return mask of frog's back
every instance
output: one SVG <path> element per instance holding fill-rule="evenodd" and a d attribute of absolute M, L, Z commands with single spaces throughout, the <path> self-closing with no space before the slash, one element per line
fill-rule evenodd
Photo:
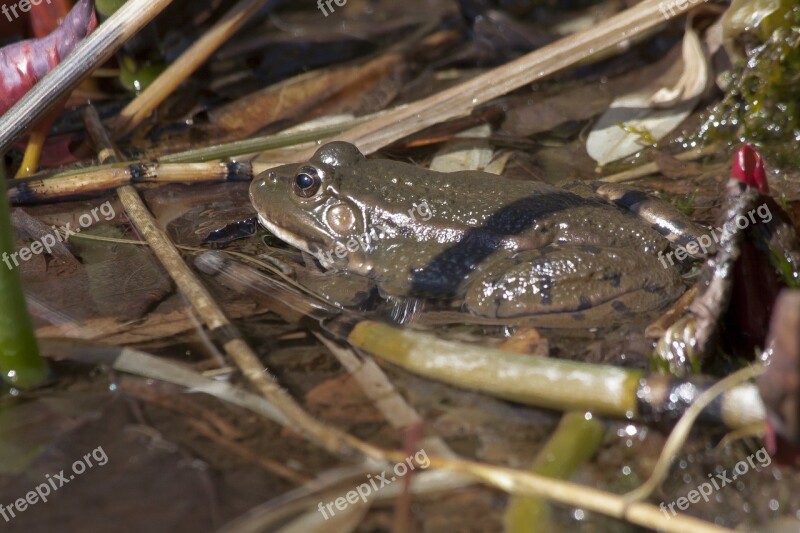
<path fill-rule="evenodd" d="M 510 223 L 517 211 L 524 210 L 527 218 L 540 218 L 547 215 L 583 206 L 608 207 L 598 200 L 585 198 L 578 195 L 540 182 L 516 180 L 477 171 L 467 171 L 444 173 L 422 169 L 417 169 L 409 175 L 409 164 L 390 161 L 368 160 L 359 164 L 353 180 L 341 186 L 343 191 L 355 197 L 362 197 L 371 205 L 379 205 L 387 211 L 406 211 L 414 205 L 426 204 L 430 209 L 433 223 L 446 223 L 469 227 L 483 227 L 499 214 L 507 213 L 494 223 L 494 229 L 506 233 L 498 224 Z"/>
<path fill-rule="evenodd" d="M 408 215 L 424 215 L 425 231 L 415 228 L 416 233 L 441 242 L 463 237 L 463 230 L 477 230 L 483 233 L 509 237 L 504 242 L 515 248 L 532 248 L 554 243 L 577 243 L 602 246 L 634 247 L 646 253 L 656 253 L 664 249 L 666 242 L 660 235 L 632 214 L 591 195 L 581 195 L 540 182 L 516 180 L 477 171 L 445 173 L 416 168 L 409 173 L 410 165 L 394 161 L 366 160 L 358 164 L 346 183 L 342 183 L 342 191 L 370 207 L 372 222 L 378 224 L 406 219 L 409 225 L 419 225 L 418 217 Z"/>

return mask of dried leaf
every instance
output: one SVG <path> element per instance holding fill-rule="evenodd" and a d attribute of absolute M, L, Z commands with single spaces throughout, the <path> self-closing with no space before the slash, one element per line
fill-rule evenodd
<path fill-rule="evenodd" d="M 667 108 L 700 96 L 706 88 L 708 81 L 708 63 L 700 40 L 695 30 L 687 23 L 682 46 L 682 58 L 684 65 L 683 71 L 675 86 L 670 88 L 664 87 L 653 95 L 651 101 L 655 106 Z"/>
<path fill-rule="evenodd" d="M 594 126 L 587 139 L 586 148 L 588 154 L 601 165 L 626 157 L 639 151 L 644 145 L 653 144 L 667 135 L 690 115 L 708 81 L 708 63 L 696 34 L 689 36 L 689 30 L 684 40 L 682 57 L 676 60 L 666 72 L 652 83 L 637 91 L 617 98 Z M 667 109 L 658 109 L 654 102 L 670 102 L 674 106 Z"/>
<path fill-rule="evenodd" d="M 483 170 L 492 160 L 493 150 L 488 140 L 492 127 L 486 124 L 462 132 L 456 135 L 454 139 L 442 146 L 435 156 L 430 165 L 430 169 L 441 172 L 453 172 L 469 170 Z"/>
<path fill-rule="evenodd" d="M 46 37 L 18 42 L 0 49 L 0 116 L 4 113 L 44 76 L 70 54 L 80 41 L 97 27 L 97 18 L 91 0 L 79 0 L 58 28 Z"/>
<path fill-rule="evenodd" d="M 294 121 L 343 112 L 369 112 L 375 109 L 367 109 L 343 109 L 342 100 L 353 103 L 348 107 L 359 107 L 370 97 L 381 93 L 381 80 L 396 78 L 405 68 L 405 61 L 401 55 L 389 54 L 362 65 L 310 72 L 279 83 L 243 97 L 210 113 L 211 121 L 227 132 L 243 137 L 253 134 L 268 125 L 285 120 Z M 394 91 L 388 90 L 390 94 L 375 106 L 380 108 L 394 97 Z"/>
<path fill-rule="evenodd" d="M 606 110 L 613 100 L 614 88 L 609 84 L 591 84 L 579 87 L 571 88 L 539 101 L 513 108 L 507 114 L 500 131 L 505 134 L 521 137 L 525 137 L 550 130 L 569 121 L 579 121 L 586 120 Z"/>

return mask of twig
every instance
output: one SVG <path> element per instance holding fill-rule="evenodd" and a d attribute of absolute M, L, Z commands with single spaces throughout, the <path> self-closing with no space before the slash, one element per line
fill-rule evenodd
<path fill-rule="evenodd" d="M 98 159 L 102 164 L 107 163 L 117 163 L 120 159 L 120 155 L 103 125 L 95 107 L 91 104 L 82 109 L 82 116 L 87 132 L 95 147 L 97 153 Z"/>
<path fill-rule="evenodd" d="M 195 419 L 188 419 L 188 423 L 198 432 L 219 445 L 227 449 L 241 458 L 247 461 L 258 465 L 268 471 L 297 485 L 303 485 L 311 480 L 311 478 L 303 474 L 297 472 L 277 461 L 262 456 L 254 452 L 248 448 L 222 435 L 216 431 L 207 423 L 201 420 Z"/>
<path fill-rule="evenodd" d="M 682 317 L 689 306 L 694 301 L 699 288 L 695 285 L 688 290 L 663 314 L 651 323 L 645 329 L 645 336 L 648 338 L 661 338 L 671 325 L 672 325 L 681 317 Z"/>
<path fill-rule="evenodd" d="M 339 118 L 342 116 L 328 116 L 313 120 L 274 134 L 256 137 L 165 155 L 158 158 L 159 162 L 166 163 L 189 163 L 216 160 L 248 154 L 257 153 L 279 148 L 293 147 L 308 142 L 317 142 L 325 138 L 329 138 L 357 125 L 364 123 L 386 113 L 385 110 L 365 116 L 356 118 Z"/>
<path fill-rule="evenodd" d="M 0 119 L 0 154 L 4 154 L 28 128 L 36 123 L 73 89 L 96 67 L 104 62 L 126 41 L 160 13 L 173 0 L 129 0 L 120 9 L 80 43 L 72 53 L 50 72 L 10 109 Z"/>
<path fill-rule="evenodd" d="M 112 123 L 111 128 L 116 138 L 125 136 L 146 118 L 177 88 L 194 72 L 233 34 L 269 0 L 240 0 L 227 14 L 201 37 L 175 61 L 144 91 L 124 108 Z"/>
<path fill-rule="evenodd" d="M 177 394 L 178 389 L 161 382 L 153 383 L 149 380 L 144 380 L 126 376 L 118 382 L 117 392 L 152 404 L 187 417 L 203 420 L 209 427 L 213 427 L 216 431 L 230 439 L 240 439 L 243 435 L 234 425 L 211 411 L 202 407 L 196 403 L 195 396 Z"/>
<path fill-rule="evenodd" d="M 76 195 L 110 190 L 125 185 L 146 182 L 171 183 L 193 183 L 233 181 L 250 181 L 254 175 L 274 166 L 273 164 L 211 162 L 202 163 L 163 164 L 148 162 L 140 162 L 129 164 L 122 163 L 99 168 L 69 171 L 69 173 L 47 178 L 35 178 L 16 180 L 14 186 L 8 189 L 9 200 L 13 203 L 32 203 L 70 197 Z"/>
<path fill-rule="evenodd" d="M 315 333 L 316 338 L 330 350 L 348 372 L 359 384 L 362 390 L 384 416 L 392 427 L 400 429 L 423 423 L 423 418 L 399 393 L 385 374 L 371 357 L 361 360 L 351 349 L 340 347 L 319 333 Z M 443 439 L 434 436 L 426 438 L 420 447 L 441 456 L 456 456 Z"/>

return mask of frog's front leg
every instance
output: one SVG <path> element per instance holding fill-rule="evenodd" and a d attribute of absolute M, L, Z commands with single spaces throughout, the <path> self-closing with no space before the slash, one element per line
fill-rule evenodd
<path fill-rule="evenodd" d="M 574 319 L 576 325 L 587 325 L 600 319 L 602 323 L 619 322 L 620 318 L 660 308 L 677 298 L 684 288 L 676 270 L 663 267 L 656 257 L 643 254 L 634 249 L 602 248 L 586 245 L 551 245 L 540 249 L 500 254 L 482 263 L 468 278 L 465 293 L 465 306 L 473 314 L 495 318 L 548 315 L 560 315 Z"/>
<path fill-rule="evenodd" d="M 374 283 L 366 277 L 345 272 L 328 271 L 322 272 L 311 269 L 299 269 L 296 273 L 298 283 L 322 298 L 340 307 L 347 307 L 360 305 L 367 300 L 374 289 Z"/>

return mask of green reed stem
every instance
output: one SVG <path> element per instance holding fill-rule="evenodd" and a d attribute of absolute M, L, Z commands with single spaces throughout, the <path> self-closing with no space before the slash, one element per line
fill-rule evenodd
<path fill-rule="evenodd" d="M 0 265 L 0 376 L 11 386 L 24 388 L 33 387 L 39 384 L 47 377 L 48 367 L 40 356 L 32 322 L 27 310 L 20 274 L 17 268 L 8 268 L 4 260 Z M 9 256 L 15 252 L 9 205 L 7 198 L 3 198 L 0 202 L 0 253 L 4 258 Z M 0 153 L 0 190 L 6 190 L 5 165 Z"/>

